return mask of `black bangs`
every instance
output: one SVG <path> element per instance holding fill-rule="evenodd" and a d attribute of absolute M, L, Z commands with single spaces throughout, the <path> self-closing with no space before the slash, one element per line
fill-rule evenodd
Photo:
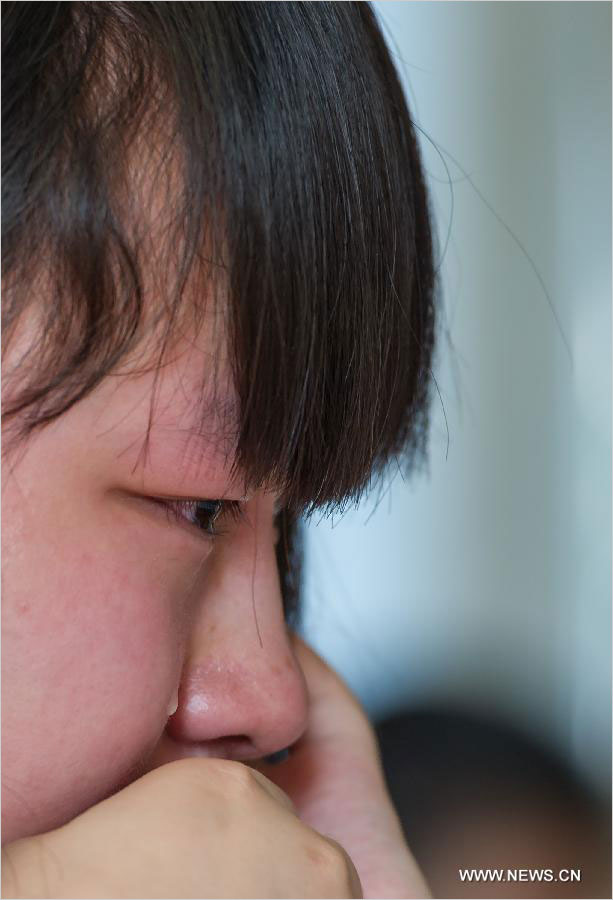
<path fill-rule="evenodd" d="M 173 259 L 173 288 L 166 286 L 153 319 L 161 328 L 162 356 L 189 305 L 199 321 L 206 307 L 188 287 L 196 271 L 223 285 L 232 372 L 240 413 L 235 444 L 237 467 L 251 486 L 275 486 L 289 509 L 307 511 L 356 499 L 392 457 L 401 457 L 408 466 L 425 454 L 435 323 L 432 235 L 418 148 L 401 87 L 372 12 L 367 3 L 106 3 L 4 3 L 3 246 L 7 284 L 3 313 L 5 341 L 11 338 L 28 303 L 35 274 L 47 287 L 37 347 L 21 359 L 17 397 L 4 412 L 25 433 L 63 413 L 116 368 L 139 342 L 149 315 L 145 300 L 152 259 L 147 234 L 153 203 L 143 217 L 144 172 L 154 172 L 166 249 L 158 268 L 165 273 Z"/>

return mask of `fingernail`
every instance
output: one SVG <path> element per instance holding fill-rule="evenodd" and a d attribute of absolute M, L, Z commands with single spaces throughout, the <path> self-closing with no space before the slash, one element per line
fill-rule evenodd
<path fill-rule="evenodd" d="M 264 761 L 269 764 L 274 765 L 278 764 L 284 761 L 289 757 L 290 753 L 289 748 L 285 748 L 265 757 L 264 756 Z"/>

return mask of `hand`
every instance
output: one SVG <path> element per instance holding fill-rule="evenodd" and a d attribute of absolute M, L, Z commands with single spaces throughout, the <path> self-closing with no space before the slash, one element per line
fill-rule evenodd
<path fill-rule="evenodd" d="M 385 785 L 375 734 L 360 704 L 332 669 L 300 640 L 295 638 L 297 655 L 305 674 L 310 696 L 309 724 L 304 735 L 293 747 L 289 759 L 275 766 L 258 763 L 258 768 L 285 791 L 291 797 L 302 820 L 320 832 L 333 838 L 345 848 L 356 865 L 366 897 L 387 898 L 430 897 L 429 891 L 404 839 L 402 830 Z"/>
<path fill-rule="evenodd" d="M 362 897 L 359 881 L 347 854 L 335 843 L 323 837 L 301 822 L 285 794 L 264 776 L 239 762 L 192 758 L 169 763 L 150 772 L 110 798 L 94 806 L 63 827 L 3 847 L 2 895 L 6 897 L 117 898 L 237 898 Z"/>

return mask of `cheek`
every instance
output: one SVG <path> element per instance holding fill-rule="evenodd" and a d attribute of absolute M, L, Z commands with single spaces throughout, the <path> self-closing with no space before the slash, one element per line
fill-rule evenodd
<path fill-rule="evenodd" d="M 185 609 L 177 602 L 182 586 L 167 560 L 156 559 L 147 548 L 134 543 L 134 534 L 119 531 L 98 546 L 84 534 L 62 532 L 62 544 L 39 540 L 30 530 L 28 545 L 20 540 L 18 555 L 6 547 L 4 580 L 2 654 L 2 686 L 3 778 L 9 789 L 3 803 L 4 839 L 43 831 L 68 820 L 130 779 L 165 727 L 167 703 L 179 679 L 185 633 Z"/>

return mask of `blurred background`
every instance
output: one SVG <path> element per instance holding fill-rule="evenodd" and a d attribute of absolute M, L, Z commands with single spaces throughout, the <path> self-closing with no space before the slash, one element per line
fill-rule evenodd
<path fill-rule="evenodd" d="M 380 727 L 389 773 L 412 771 L 416 777 L 397 784 L 399 808 L 406 790 L 422 824 L 435 803 L 423 786 L 447 783 L 474 784 L 498 761 L 493 778 L 503 791 L 494 805 L 506 828 L 513 818 L 500 812 L 523 784 L 536 810 L 523 806 L 513 820 L 514 834 L 546 812 L 540 826 L 543 836 L 553 820 L 577 825 L 557 844 L 590 839 L 590 811 L 609 807 L 611 784 L 611 4 L 596 2 L 382 2 L 373 4 L 395 58 L 421 139 L 439 242 L 442 293 L 439 338 L 428 467 L 405 481 L 397 471 L 357 511 L 307 524 L 303 634 L 347 679 Z M 587 896 L 585 884 L 557 894 L 487 884 L 482 895 L 475 885 L 434 885 L 437 896 Z M 562 807 L 543 799 L 548 772 L 558 786 Z M 595 827 L 594 835 L 604 837 L 604 881 L 611 874 L 606 829 Z M 469 861 L 465 865 L 494 866 L 496 853 Z M 452 813 L 439 805 L 437 836 Z M 574 808 L 573 791 L 586 802 L 586 818 Z M 391 763 L 386 744 L 406 748 Z M 532 865 L 520 844 L 517 865 Z M 475 799 L 475 816 L 485 808 Z"/>

